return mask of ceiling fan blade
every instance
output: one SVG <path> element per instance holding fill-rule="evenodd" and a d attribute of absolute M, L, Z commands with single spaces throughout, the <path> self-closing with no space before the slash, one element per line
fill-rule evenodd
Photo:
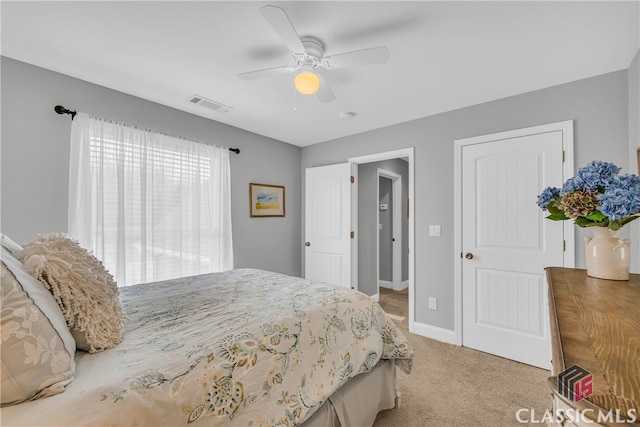
<path fill-rule="evenodd" d="M 353 66 L 378 64 L 387 62 L 390 54 L 388 49 L 383 46 L 354 51 L 333 55 L 323 59 L 322 63 L 325 68 L 339 68 Z"/>
<path fill-rule="evenodd" d="M 242 80 L 252 80 L 270 76 L 291 73 L 296 70 L 294 67 L 286 66 L 277 67 L 259 70 L 248 72 L 240 73 L 236 76 Z"/>
<path fill-rule="evenodd" d="M 290 21 L 284 10 L 278 7 L 270 5 L 267 5 L 260 8 L 263 15 L 283 41 L 287 47 L 291 52 L 301 54 L 305 52 L 305 49 L 296 31 Z"/>
<path fill-rule="evenodd" d="M 319 89 L 317 93 L 318 100 L 323 104 L 329 103 L 335 100 L 336 96 L 325 81 L 322 76 L 318 75 L 320 79 L 320 85 Z"/>

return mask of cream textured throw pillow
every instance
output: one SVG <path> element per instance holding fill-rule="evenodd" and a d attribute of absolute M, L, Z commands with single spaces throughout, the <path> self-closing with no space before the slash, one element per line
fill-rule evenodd
<path fill-rule="evenodd" d="M 40 280 L 51 292 L 62 310 L 65 319 L 79 349 L 94 353 L 114 347 L 120 342 L 125 329 L 126 318 L 122 310 L 117 286 L 112 276 L 98 259 L 65 234 L 52 233 L 38 236 L 34 241 L 24 245 L 21 257 L 27 271 Z"/>

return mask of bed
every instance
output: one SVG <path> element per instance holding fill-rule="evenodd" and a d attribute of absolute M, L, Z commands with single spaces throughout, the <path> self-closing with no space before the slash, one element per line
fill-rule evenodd
<path fill-rule="evenodd" d="M 372 425 L 379 410 L 393 408 L 396 396 L 395 381 L 396 367 L 410 373 L 414 349 L 376 302 L 359 292 L 271 272 L 253 269 L 238 269 L 230 271 L 119 288 L 119 298 L 127 321 L 122 340 L 112 348 L 94 353 L 76 351 L 74 376 L 61 393 L 4 407 L 0 411 L 2 425 L 101 426 L 153 425 L 306 426 Z"/>

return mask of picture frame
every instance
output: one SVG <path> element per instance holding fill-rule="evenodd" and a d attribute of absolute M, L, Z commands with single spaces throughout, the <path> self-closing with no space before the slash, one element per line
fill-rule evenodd
<path fill-rule="evenodd" d="M 250 217 L 285 217 L 285 186 L 255 183 L 249 183 Z"/>

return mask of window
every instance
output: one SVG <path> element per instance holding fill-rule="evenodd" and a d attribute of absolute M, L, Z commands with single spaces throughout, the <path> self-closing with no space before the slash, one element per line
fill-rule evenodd
<path fill-rule="evenodd" d="M 231 228 L 229 151 L 227 149 L 77 114 L 72 126 L 70 175 L 69 218 L 69 234 L 102 260 L 120 286 L 233 269 L 233 258 Z"/>

